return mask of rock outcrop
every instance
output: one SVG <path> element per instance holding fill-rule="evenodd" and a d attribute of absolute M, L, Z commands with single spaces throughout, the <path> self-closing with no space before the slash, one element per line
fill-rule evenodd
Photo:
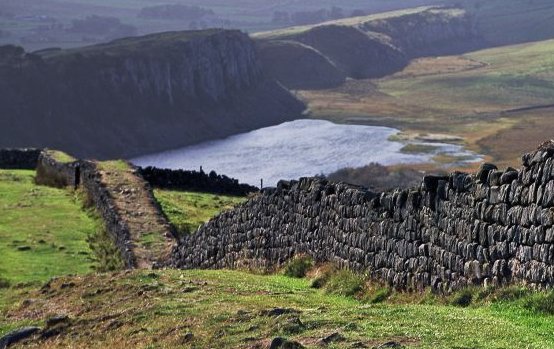
<path fill-rule="evenodd" d="M 305 106 L 279 84 L 264 75 L 254 42 L 243 32 L 215 30 L 163 33 L 134 38 L 121 39 L 109 43 L 69 50 L 46 50 L 36 54 L 27 54 L 15 47 L 3 47 L 0 51 L 0 147 L 14 147 L 29 146 L 63 149 L 80 157 L 95 158 L 129 157 L 175 148 L 279 123 L 299 118 Z"/>
<path fill-rule="evenodd" d="M 404 15 L 372 20 L 359 24 L 358 28 L 366 32 L 375 32 L 385 35 L 391 39 L 391 43 L 401 51 L 409 59 L 427 56 L 435 56 L 457 54 L 474 50 L 484 47 L 484 43 L 476 29 L 473 19 L 463 9 L 435 9 L 431 8 L 419 13 L 411 13 Z"/>
<path fill-rule="evenodd" d="M 262 268 L 279 266 L 297 254 L 309 254 L 318 262 L 333 262 L 343 267 L 366 273 L 399 289 L 418 290 L 429 287 L 437 291 L 449 292 L 470 285 L 501 285 L 521 283 L 540 288 L 554 287 L 554 142 L 547 142 L 534 153 L 523 156 L 523 168 L 500 171 L 493 165 L 485 165 L 474 175 L 457 172 L 445 177 L 424 177 L 421 187 L 378 194 L 365 189 L 315 178 L 305 178 L 298 181 L 280 182 L 276 188 L 264 190 L 260 195 L 232 210 L 223 213 L 180 242 L 173 252 L 172 265 L 181 268 L 230 268 L 248 266 Z"/>
<path fill-rule="evenodd" d="M 300 43 L 323 56 L 317 58 L 316 62 L 326 59 L 329 63 L 325 67 L 318 63 L 321 74 L 318 80 L 325 83 L 316 84 L 315 88 L 326 88 L 338 86 L 344 81 L 335 77 L 343 75 L 354 79 L 379 78 L 402 70 L 413 58 L 431 55 L 444 55 L 465 52 L 483 47 L 484 43 L 474 28 L 473 18 L 461 9 L 424 7 L 408 10 L 379 14 L 371 16 L 339 20 L 311 26 L 293 28 L 258 34 L 256 38 L 261 42 L 259 45 L 264 66 L 271 67 L 270 75 L 291 89 L 314 89 L 314 81 L 308 60 L 314 54 L 306 49 L 302 51 L 292 49 L 291 42 Z M 297 64 L 291 64 L 290 60 L 282 59 L 288 55 L 295 56 Z"/>

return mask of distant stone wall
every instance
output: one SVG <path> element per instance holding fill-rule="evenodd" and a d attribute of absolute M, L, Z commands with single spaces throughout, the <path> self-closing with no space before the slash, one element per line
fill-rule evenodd
<path fill-rule="evenodd" d="M 546 143 L 534 153 L 524 156 L 522 169 L 499 171 L 492 165 L 484 165 L 475 176 L 457 172 L 447 177 L 425 177 L 420 188 L 376 194 L 358 187 L 332 183 L 316 178 L 307 178 L 291 182 L 280 182 L 276 189 L 269 189 L 233 210 L 223 213 L 180 242 L 173 252 L 171 265 L 181 268 L 231 268 L 249 265 L 255 267 L 273 267 L 281 265 L 296 254 L 309 254 L 318 262 L 330 261 L 357 271 L 368 273 L 374 279 L 381 280 L 398 289 L 417 290 L 430 287 L 436 291 L 449 292 L 470 285 L 500 285 L 520 283 L 539 288 L 553 288 L 554 282 L 554 143 Z"/>
<path fill-rule="evenodd" d="M 163 169 L 152 167 L 138 168 L 139 174 L 154 187 L 167 189 L 187 191 L 195 191 L 209 193 L 226 195 L 243 196 L 253 192 L 257 192 L 259 188 L 245 184 L 241 184 L 238 180 L 223 175 L 219 175 L 213 171 L 208 174 L 204 172 L 179 170 Z"/>
<path fill-rule="evenodd" d="M 33 148 L 24 148 L 20 149 L 0 149 L 0 168 L 5 169 L 28 169 L 33 170 L 37 167 L 39 156 L 42 150 Z"/>
<path fill-rule="evenodd" d="M 79 173 L 80 169 L 80 161 L 66 162 L 61 162 L 55 159 L 48 150 L 44 150 L 40 153 L 37 164 L 35 180 L 37 184 L 46 185 L 59 188 L 68 187 L 76 187 L 79 185 L 80 177 Z"/>

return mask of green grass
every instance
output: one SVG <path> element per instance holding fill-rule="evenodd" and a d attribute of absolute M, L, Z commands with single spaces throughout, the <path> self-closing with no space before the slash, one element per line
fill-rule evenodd
<path fill-rule="evenodd" d="M 459 307 L 437 303 L 433 304 L 397 303 L 386 301 L 376 304 L 328 293 L 323 290 L 311 288 L 309 280 L 276 275 L 256 275 L 235 271 L 136 271 L 117 274 L 90 275 L 83 278 L 66 278 L 53 282 L 46 298 L 35 292 L 25 295 L 36 300 L 30 304 L 16 305 L 12 308 L 10 319 L 0 320 L 0 335 L 9 329 L 25 324 L 43 324 L 45 319 L 62 309 L 72 320 L 72 325 L 60 336 L 35 344 L 42 348 L 65 347 L 86 347 L 88 343 L 111 347 L 168 348 L 178 347 L 191 348 L 213 347 L 226 348 L 269 346 L 269 340 L 277 336 L 283 336 L 300 342 L 310 348 L 319 348 L 319 340 L 337 331 L 345 337 L 345 341 L 332 344 L 328 348 L 349 348 L 358 341 L 370 348 L 392 340 L 402 343 L 407 347 L 430 348 L 554 348 L 552 332 L 553 317 L 521 306 L 516 302 L 498 302 L 466 307 Z M 278 316 L 269 316 L 262 313 L 275 307 L 289 309 L 288 313 Z M 62 283 L 74 282 L 72 288 L 61 288 Z M 192 333 L 192 339 L 185 340 L 187 333 Z"/>
<path fill-rule="evenodd" d="M 127 161 L 123 160 L 110 160 L 108 161 L 103 161 L 98 163 L 98 167 L 100 170 L 107 171 L 115 172 L 122 171 L 126 171 L 131 169 L 131 166 Z"/>
<path fill-rule="evenodd" d="M 48 154 L 54 159 L 59 162 L 64 163 L 69 163 L 73 162 L 77 160 L 72 156 L 64 152 L 56 150 L 48 150 Z"/>
<path fill-rule="evenodd" d="M 246 200 L 246 198 L 200 193 L 175 191 L 155 189 L 154 194 L 160 205 L 170 221 L 180 233 L 186 233 L 194 231 L 200 226 L 221 212 L 229 209 L 237 205 Z"/>
<path fill-rule="evenodd" d="M 93 254 L 86 240 L 88 236 L 94 234 L 99 227 L 99 222 L 82 210 L 82 205 L 79 199 L 69 191 L 34 185 L 34 171 L 0 170 L 0 254 L 2 262 L 0 266 L 0 277 L 8 280 L 12 284 L 36 281 L 44 281 L 53 276 L 89 272 L 93 266 Z"/>
<path fill-rule="evenodd" d="M 400 151 L 407 154 L 427 154 L 432 153 L 437 150 L 437 146 L 421 144 L 409 143 L 402 147 Z"/>

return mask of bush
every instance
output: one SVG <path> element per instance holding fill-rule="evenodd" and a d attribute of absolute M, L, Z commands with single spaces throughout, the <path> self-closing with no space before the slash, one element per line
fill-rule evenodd
<path fill-rule="evenodd" d="M 530 294 L 530 290 L 524 287 L 518 286 L 509 286 L 511 287 L 501 288 L 496 291 L 493 296 L 493 302 L 508 301 L 514 301 L 525 297 Z"/>
<path fill-rule="evenodd" d="M 459 291 L 453 295 L 449 304 L 461 307 L 466 307 L 470 305 L 473 299 L 473 294 L 472 290 L 468 289 L 464 289 L 460 291 Z"/>
<path fill-rule="evenodd" d="M 524 302 L 524 307 L 530 310 L 549 315 L 554 315 L 554 291 L 551 291 L 547 293 L 538 293 L 531 296 Z"/>
<path fill-rule="evenodd" d="M 94 259 L 96 263 L 95 270 L 98 272 L 108 272 L 121 270 L 125 268 L 125 266 L 120 251 L 109 234 L 105 229 L 98 229 L 97 233 L 88 236 L 87 240 L 94 254 Z"/>
<path fill-rule="evenodd" d="M 333 274 L 337 272 L 337 271 L 336 267 L 332 264 L 326 264 L 318 267 L 313 276 L 315 277 L 312 281 L 311 286 L 313 288 L 320 289 L 324 287 L 327 283 L 329 279 Z"/>
<path fill-rule="evenodd" d="M 340 270 L 330 275 L 325 285 L 325 291 L 328 293 L 336 294 L 344 296 L 353 296 L 357 294 L 363 290 L 364 284 L 364 280 L 359 276 L 350 271 L 346 270 Z"/>
<path fill-rule="evenodd" d="M 305 277 L 308 270 L 314 266 L 314 261 L 310 256 L 306 255 L 299 255 L 301 256 L 296 256 L 288 262 L 285 266 L 283 270 L 283 275 L 290 277 L 301 278 Z"/>

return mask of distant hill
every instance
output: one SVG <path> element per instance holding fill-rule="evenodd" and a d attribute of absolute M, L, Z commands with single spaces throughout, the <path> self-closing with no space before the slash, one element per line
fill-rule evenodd
<path fill-rule="evenodd" d="M 179 147 L 279 123 L 299 117 L 305 107 L 278 83 L 264 76 L 253 41 L 240 31 L 207 30 L 205 31 L 171 32 L 117 40 L 109 43 L 69 50 L 47 50 L 28 55 L 21 48 L 6 46 L 0 48 L 0 147 L 48 147 L 67 150 L 81 157 L 107 158 L 114 157 L 127 157 Z"/>
<path fill-rule="evenodd" d="M 383 77 L 398 71 L 405 67 L 410 59 L 423 56 L 458 53 L 485 46 L 475 30 L 470 16 L 463 9 L 446 8 L 420 7 L 412 9 L 338 20 L 310 26 L 296 27 L 256 34 L 255 38 L 259 40 L 264 65 L 273 67 L 269 74 L 289 87 L 301 89 L 326 88 L 339 85 L 342 81 L 329 77 L 342 76 L 358 79 Z M 305 50 L 305 54 L 322 56 L 317 61 L 328 61 L 325 72 L 319 75 L 319 84 L 300 72 L 291 79 L 289 69 L 310 71 L 311 62 L 296 58 L 296 64 L 291 65 L 289 61 L 282 58 L 287 50 L 292 53 L 298 43 L 305 45 L 313 52 Z M 267 54 L 266 50 L 272 50 L 272 54 Z M 277 53 L 277 43 L 281 52 Z"/>
<path fill-rule="evenodd" d="M 550 0 L 462 0 L 458 1 L 444 1 L 441 6 L 426 6 L 342 19 L 311 25 L 293 27 L 254 34 L 259 41 L 264 65 L 273 67 L 268 73 L 291 89 L 319 89 L 339 86 L 347 78 L 379 78 L 401 70 L 414 58 L 465 53 L 478 49 L 554 38 L 554 3 Z M 300 51 L 298 43 L 305 45 L 304 50 Z M 315 60 L 314 65 L 310 64 L 310 60 Z M 315 66 L 318 74 L 314 76 Z"/>
<path fill-rule="evenodd" d="M 488 46 L 499 46 L 550 39 L 554 38 L 554 2 L 550 0 L 463 0 L 456 3 L 462 5 L 474 19 L 476 29 L 484 39 Z"/>

